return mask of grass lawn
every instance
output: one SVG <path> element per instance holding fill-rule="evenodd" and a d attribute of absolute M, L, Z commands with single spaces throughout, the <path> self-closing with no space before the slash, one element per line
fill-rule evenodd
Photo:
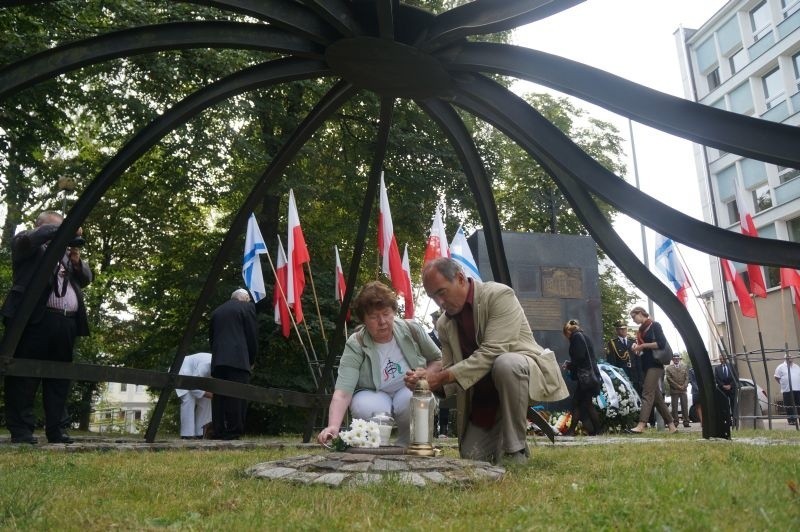
<path fill-rule="evenodd" d="M 47 530 L 344 530 L 755 530 L 783 531 L 800 530 L 800 433 L 741 430 L 732 441 L 705 441 L 690 432 L 670 437 L 659 433 L 652 442 L 637 441 L 635 436 L 611 438 L 608 443 L 577 446 L 550 446 L 538 437 L 529 465 L 510 468 L 502 481 L 475 484 L 465 488 L 441 487 L 416 488 L 392 482 L 354 488 L 334 489 L 322 486 L 305 486 L 245 477 L 244 470 L 253 464 L 308 452 L 291 447 L 220 451 L 192 450 L 149 452 L 115 451 L 70 453 L 7 445 L 0 447 L 0 529 Z M 762 444 L 745 443 L 756 437 Z"/>

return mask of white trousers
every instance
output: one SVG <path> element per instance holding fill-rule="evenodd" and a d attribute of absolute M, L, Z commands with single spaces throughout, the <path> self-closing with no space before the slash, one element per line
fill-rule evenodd
<path fill-rule="evenodd" d="M 410 436 L 410 401 L 413 394 L 408 388 L 404 387 L 391 394 L 381 391 L 361 390 L 354 394 L 350 406 L 351 414 L 354 419 L 361 419 L 368 420 L 379 412 L 391 412 L 397 428 L 397 436 L 396 445 L 405 446 L 409 444 Z"/>
<path fill-rule="evenodd" d="M 211 399 L 204 397 L 195 397 L 190 391 L 181 397 L 180 414 L 180 435 L 183 437 L 194 437 L 203 435 L 203 427 L 212 421 Z"/>

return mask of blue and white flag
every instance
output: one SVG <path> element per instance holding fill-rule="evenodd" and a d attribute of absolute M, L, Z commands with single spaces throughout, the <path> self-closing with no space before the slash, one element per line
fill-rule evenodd
<path fill-rule="evenodd" d="M 680 301 L 686 306 L 688 298 L 687 290 L 691 285 L 677 255 L 677 250 L 673 241 L 657 233 L 655 243 L 655 266 L 664 276 Z"/>
<path fill-rule="evenodd" d="M 482 282 L 480 274 L 465 235 L 460 225 L 450 245 L 450 258 L 459 263 L 466 276 L 478 282 Z"/>
<path fill-rule="evenodd" d="M 255 303 L 257 303 L 266 296 L 265 288 L 259 255 L 268 252 L 253 212 L 248 221 L 244 251 L 242 275 L 246 286 L 250 292 Z"/>

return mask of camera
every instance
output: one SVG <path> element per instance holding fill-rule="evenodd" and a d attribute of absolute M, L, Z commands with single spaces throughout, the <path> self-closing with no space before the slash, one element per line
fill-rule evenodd
<path fill-rule="evenodd" d="M 85 239 L 80 236 L 77 236 L 68 242 L 67 246 L 73 248 L 80 248 L 84 246 L 85 244 Z"/>

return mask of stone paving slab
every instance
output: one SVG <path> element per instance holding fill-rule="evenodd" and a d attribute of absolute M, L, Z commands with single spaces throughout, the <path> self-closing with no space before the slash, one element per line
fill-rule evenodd
<path fill-rule="evenodd" d="M 353 454 L 345 452 L 334 452 L 323 455 L 302 455 L 285 459 L 257 464 L 247 469 L 246 474 L 259 478 L 306 484 L 310 483 L 327 485 L 332 487 L 355 486 L 390 480 L 419 487 L 441 484 L 464 485 L 485 481 L 497 481 L 503 478 L 506 469 L 486 462 L 440 457 L 424 457 L 405 455 L 387 455 Z M 360 456 L 361 460 L 353 461 L 352 456 Z"/>

